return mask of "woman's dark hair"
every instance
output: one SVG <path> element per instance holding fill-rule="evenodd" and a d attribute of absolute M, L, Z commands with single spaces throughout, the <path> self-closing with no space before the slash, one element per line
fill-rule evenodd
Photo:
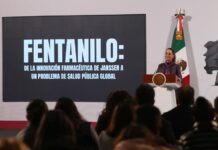
<path fill-rule="evenodd" d="M 133 112 L 135 104 L 134 102 L 130 100 L 131 101 L 126 101 L 118 104 L 115 108 L 113 112 L 111 120 L 109 125 L 107 129 L 106 130 L 107 134 L 112 137 L 116 137 L 120 133 L 122 129 L 129 125 L 134 119 L 134 115 Z"/>
<path fill-rule="evenodd" d="M 77 145 L 81 147 L 81 149 L 98 149 L 98 144 L 94 137 L 93 136 L 92 130 L 90 124 L 91 123 L 86 122 L 81 116 L 75 104 L 72 99 L 65 97 L 61 97 L 63 98 L 59 98 L 56 104 L 55 109 L 55 110 L 59 110 L 65 113 L 71 121 L 74 126 L 76 134 L 77 141 Z"/>
<path fill-rule="evenodd" d="M 126 101 L 132 100 L 133 102 L 133 100 L 130 94 L 126 91 L 122 90 L 118 90 L 118 91 L 111 92 L 108 96 L 106 100 L 106 105 L 98 119 L 96 127 L 96 131 L 99 135 L 101 131 L 106 129 L 108 126 L 111 120 L 113 112 L 115 108 L 118 104 L 123 102 Z"/>
<path fill-rule="evenodd" d="M 55 109 L 56 110 L 60 110 L 64 112 L 69 118 L 73 123 L 76 129 L 79 128 L 80 124 L 82 120 L 82 118 L 75 104 L 72 99 L 71 99 L 67 97 L 63 97 L 59 98 L 56 104 Z"/>
<path fill-rule="evenodd" d="M 179 105 L 192 105 L 194 102 L 194 92 L 195 94 L 194 88 L 189 85 L 185 86 L 183 86 L 177 89 L 176 90 L 177 101 Z"/>
<path fill-rule="evenodd" d="M 158 134 L 158 129 L 160 128 L 161 124 L 161 114 L 159 110 L 159 109 L 154 106 L 148 105 L 144 105 L 140 107 L 139 107 L 136 113 L 136 122 L 142 125 L 144 125 L 151 131 L 153 132 L 151 133 Z"/>
<path fill-rule="evenodd" d="M 155 101 L 154 99 L 155 95 L 154 89 L 151 85 L 147 84 L 140 84 L 137 88 L 135 92 L 135 98 L 137 101 L 139 105 L 150 104 L 148 105 L 153 105 Z"/>
<path fill-rule="evenodd" d="M 175 64 L 176 58 L 175 50 L 172 48 L 167 48 L 166 51 L 169 50 L 171 51 L 174 56 L 173 60 L 172 60 Z"/>
<path fill-rule="evenodd" d="M 26 109 L 27 114 L 26 116 L 27 118 L 31 123 L 32 124 L 38 125 L 39 124 L 41 119 L 43 116 L 48 110 L 48 108 L 45 102 L 41 99 L 35 99 L 31 101 L 28 105 Z"/>
<path fill-rule="evenodd" d="M 115 144 L 115 145 L 122 141 L 130 139 L 142 138 L 143 139 L 149 139 L 151 140 L 155 138 L 155 135 L 148 129 L 144 126 L 136 123 L 131 123 L 131 124 L 124 128 L 120 133 L 116 139 Z"/>
<path fill-rule="evenodd" d="M 70 137 L 71 143 L 76 143 L 76 135 L 73 124 L 72 123 L 66 115 L 61 111 L 57 110 L 52 110 L 54 111 L 48 111 L 43 117 L 39 127 L 37 131 L 37 134 L 35 142 L 34 147 L 35 150 L 41 150 L 43 146 L 43 143 L 47 143 L 45 141 L 54 139 L 54 141 L 59 138 L 66 137 Z"/>
<path fill-rule="evenodd" d="M 127 101 L 133 98 L 131 96 L 127 91 L 121 90 L 117 90 L 119 91 L 112 92 L 108 95 L 106 103 L 106 106 L 104 111 L 109 112 L 107 113 L 112 113 L 115 107 L 118 104 L 122 102 Z"/>
<path fill-rule="evenodd" d="M 193 114 L 194 116 L 196 121 L 199 122 L 209 122 L 213 120 L 215 113 L 211 103 L 205 98 L 203 97 L 198 97 L 196 100 L 196 101 L 193 107 Z"/>

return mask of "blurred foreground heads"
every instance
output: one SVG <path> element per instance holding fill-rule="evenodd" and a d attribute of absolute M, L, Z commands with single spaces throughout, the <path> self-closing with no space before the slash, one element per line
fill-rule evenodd
<path fill-rule="evenodd" d="M 99 117 L 97 121 L 96 127 L 96 131 L 99 135 L 104 129 L 105 131 L 108 127 L 112 119 L 112 115 L 114 110 L 117 105 L 126 101 L 128 101 L 132 100 L 132 98 L 130 94 L 126 91 L 122 90 L 118 90 L 118 91 L 111 92 L 106 99 L 106 105 Z"/>
<path fill-rule="evenodd" d="M 17 140 L 13 138 L 0 138 L 0 150 L 30 150 L 25 144 L 20 141 Z"/>
<path fill-rule="evenodd" d="M 148 129 L 143 125 L 132 123 L 134 124 L 129 125 L 128 127 L 124 128 L 118 137 L 115 142 L 115 146 L 114 150 L 173 150 L 173 148 L 168 147 L 166 143 L 155 135 Z"/>
<path fill-rule="evenodd" d="M 99 148 L 99 143 L 98 139 L 97 134 L 89 122 L 85 121 L 85 120 L 81 115 L 78 110 L 74 102 L 71 98 L 66 97 L 62 97 L 58 99 L 58 100 L 55 107 L 55 110 L 58 110 L 64 113 L 66 117 L 70 120 L 74 127 L 76 135 L 76 142 L 79 147 L 85 150 L 98 150 Z"/>
<path fill-rule="evenodd" d="M 213 108 L 211 104 L 206 98 L 202 97 L 198 97 L 194 105 L 193 109 L 193 113 L 195 121 L 194 128 L 193 130 L 188 132 L 181 136 L 180 141 L 182 145 L 185 150 L 200 150 L 198 149 L 207 150 L 217 150 L 218 148 L 218 130 L 217 125 L 213 120 L 215 114 Z"/>
<path fill-rule="evenodd" d="M 76 149 L 76 135 L 74 127 L 70 120 L 65 116 L 63 112 L 56 110 L 54 111 L 48 111 L 44 117 L 42 119 L 41 123 L 37 132 L 37 135 L 34 146 L 33 150 L 69 150 Z"/>

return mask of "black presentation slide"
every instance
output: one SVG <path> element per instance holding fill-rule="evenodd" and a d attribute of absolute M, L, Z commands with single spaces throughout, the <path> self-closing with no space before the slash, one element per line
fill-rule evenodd
<path fill-rule="evenodd" d="M 47 101 L 53 101 L 62 96 L 70 97 L 77 101 L 90 102 L 103 102 L 108 94 L 112 91 L 119 90 L 126 90 L 132 94 L 137 86 L 142 83 L 146 68 L 146 14 L 136 14 L 134 15 L 97 15 L 75 16 L 49 16 L 3 17 L 3 96 L 3 101 L 7 102 L 14 101 L 28 101 L 34 98 L 41 98 Z"/>

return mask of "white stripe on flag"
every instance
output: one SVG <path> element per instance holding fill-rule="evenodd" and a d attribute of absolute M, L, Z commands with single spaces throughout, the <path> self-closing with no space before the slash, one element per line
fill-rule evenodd
<path fill-rule="evenodd" d="M 188 75 L 190 74 L 189 71 L 189 66 L 187 56 L 186 47 L 183 47 L 182 49 L 176 52 L 176 58 L 177 60 L 181 59 L 185 61 L 186 61 L 187 65 L 186 69 L 183 71 L 182 72 L 182 76 L 183 78 Z"/>

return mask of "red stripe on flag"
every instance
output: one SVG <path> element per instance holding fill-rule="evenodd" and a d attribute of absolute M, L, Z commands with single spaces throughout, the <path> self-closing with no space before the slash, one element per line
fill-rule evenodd
<path fill-rule="evenodd" d="M 184 77 L 182 81 L 182 85 L 185 86 L 190 85 L 190 75 L 189 75 L 185 77 Z"/>
<path fill-rule="evenodd" d="M 179 31 L 183 32 L 183 28 L 182 24 L 183 16 L 180 15 L 179 18 Z"/>

